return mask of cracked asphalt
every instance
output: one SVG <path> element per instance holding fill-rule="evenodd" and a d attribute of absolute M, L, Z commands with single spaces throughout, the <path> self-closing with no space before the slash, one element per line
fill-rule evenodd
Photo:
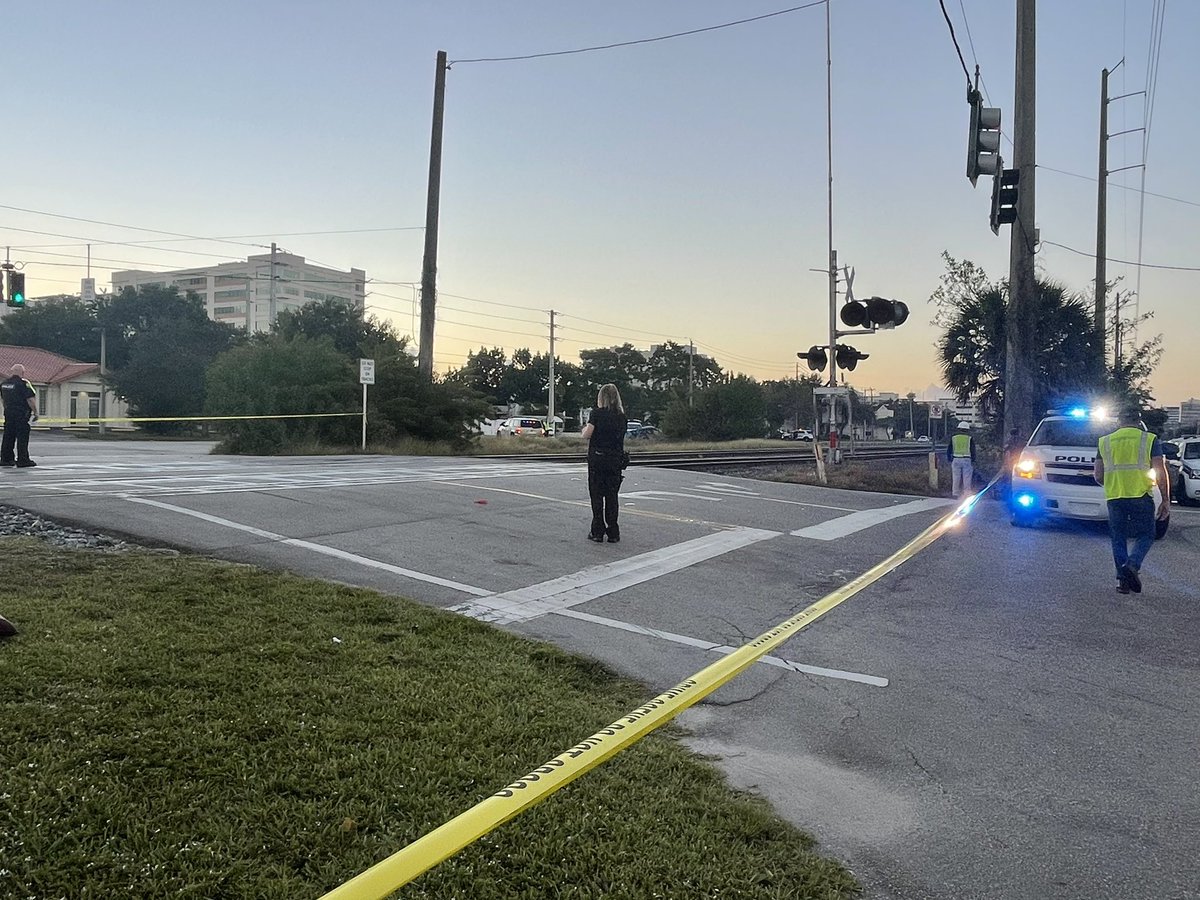
<path fill-rule="evenodd" d="M 893 573 L 818 620 L 776 652 L 791 663 L 887 679 L 887 686 L 767 665 L 753 667 L 681 717 L 690 747 L 715 759 L 733 785 L 763 794 L 783 816 L 816 835 L 822 851 L 847 861 L 874 900 L 1200 900 L 1200 801 L 1195 776 L 1200 740 L 1200 587 L 1195 567 L 1200 511 L 1175 509 L 1170 533 L 1152 552 L 1143 570 L 1145 594 L 1120 596 L 1113 590 L 1106 534 L 1091 525 L 1013 529 L 997 504 L 984 500 L 966 523 Z M 451 586 L 403 577 L 409 569 L 496 591 L 519 589 L 742 527 L 776 535 L 589 599 L 576 608 L 598 621 L 548 614 L 506 627 L 592 657 L 647 684 L 648 695 L 669 688 L 714 660 L 712 651 L 656 636 L 651 630 L 734 647 L 750 640 L 888 556 L 938 517 L 935 511 L 898 518 L 829 542 L 789 534 L 846 514 L 911 500 L 686 472 L 631 469 L 623 491 L 641 493 L 624 504 L 620 546 L 586 542 L 586 486 L 581 472 L 527 470 L 469 480 L 487 468 L 481 461 L 350 458 L 263 460 L 213 458 L 183 445 L 124 447 L 41 441 L 38 470 L 0 476 L 0 501 L 49 517 L 242 561 L 368 586 L 447 608 L 466 599 Z M 280 541 L 280 535 L 381 561 L 392 568 L 360 567 Z M 608 722 L 579 722 L 581 738 Z M 128 501 L 140 491 L 163 506 Z M 260 532 L 231 531 L 225 519 Z M 454 463 L 453 477 L 432 472 Z"/>

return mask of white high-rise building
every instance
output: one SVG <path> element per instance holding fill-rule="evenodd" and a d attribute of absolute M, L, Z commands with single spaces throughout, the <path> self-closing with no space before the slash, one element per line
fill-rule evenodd
<path fill-rule="evenodd" d="M 272 314 L 272 253 L 251 255 L 244 261 L 162 272 L 138 270 L 115 271 L 112 275 L 112 290 L 117 293 L 126 287 L 177 286 L 181 293 L 192 292 L 204 300 L 209 318 L 255 331 L 269 330 Z M 359 310 L 364 309 L 366 277 L 365 270 L 352 268 L 348 272 L 308 263 L 302 256 L 278 251 L 274 255 L 274 313 L 329 299 L 341 300 Z"/>

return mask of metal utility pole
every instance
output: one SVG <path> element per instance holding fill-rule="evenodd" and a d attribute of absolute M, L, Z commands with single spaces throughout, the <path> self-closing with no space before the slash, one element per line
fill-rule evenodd
<path fill-rule="evenodd" d="M 421 288 L 421 329 L 419 345 L 418 370 L 421 377 L 431 382 L 433 375 L 433 353 L 436 306 L 436 283 L 443 125 L 444 111 L 445 75 L 447 68 L 447 52 L 437 51 L 427 196 L 427 210 Z"/>
<path fill-rule="evenodd" d="M 101 387 L 99 410 L 100 414 L 99 433 L 103 436 L 106 432 L 106 421 L 107 409 L 106 398 L 108 389 L 104 379 L 107 373 L 106 362 L 106 327 L 100 326 L 100 365 Z"/>
<path fill-rule="evenodd" d="M 1036 236 L 1035 219 L 1036 133 L 1036 0 L 1017 0 L 1015 86 L 1014 167 L 1018 171 L 1019 189 L 1016 206 L 1016 220 L 1011 228 L 1005 403 L 1005 432 L 1015 429 L 1022 438 L 1029 437 L 1034 423 L 1033 396 L 1034 337 L 1038 299 L 1034 261 Z"/>
<path fill-rule="evenodd" d="M 1106 289 L 1106 258 L 1107 168 L 1108 118 L 1107 114 L 1109 70 L 1105 67 L 1102 71 L 1099 132 L 1096 257 L 1095 262 L 1095 305 L 1094 322 L 1098 352 L 1102 365 L 1105 357 Z"/>
<path fill-rule="evenodd" d="M 277 244 L 272 241 L 271 248 L 270 275 L 269 286 L 269 330 L 274 328 L 276 320 L 277 310 L 276 287 L 276 264 Z"/>
<path fill-rule="evenodd" d="M 551 435 L 556 434 L 555 421 L 555 311 L 550 309 L 549 354 L 549 391 L 548 414 L 547 422 Z"/>

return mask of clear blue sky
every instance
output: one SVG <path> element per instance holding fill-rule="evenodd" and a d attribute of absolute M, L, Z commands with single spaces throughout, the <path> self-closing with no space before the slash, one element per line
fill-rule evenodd
<path fill-rule="evenodd" d="M 559 356 L 573 360 L 581 347 L 693 339 L 726 367 L 767 379 L 794 373 L 795 352 L 826 339 L 827 305 L 826 252 L 825 17 L 819 7 L 754 23 L 660 43 L 532 61 L 454 65 L 447 78 L 439 285 L 442 311 L 435 347 L 438 368 L 461 363 L 468 349 L 489 346 L 546 348 L 547 309 L 560 311 Z M 7 139 L 0 161 L 5 205 L 201 236 L 258 235 L 423 225 L 435 52 L 444 48 L 452 60 L 544 52 L 657 36 L 783 9 L 799 0 L 611 0 L 607 3 L 344 0 L 181 3 L 45 0 L 10 8 L 5 19 Z M 967 115 L 965 79 L 936 0 L 833 0 L 834 243 L 843 262 L 856 267 L 855 292 L 902 298 L 914 312 L 902 329 L 854 341 L 870 357 L 852 377 L 860 388 L 919 392 L 938 380 L 929 297 L 943 269 L 940 252 L 977 261 L 994 277 L 1007 274 L 1008 240 L 988 230 L 989 185 L 972 189 L 964 176 Z M 1114 95 L 1145 88 L 1153 0 L 1041 0 L 1038 18 L 1038 162 L 1095 178 L 1100 70 L 1127 58 L 1111 81 Z M 1192 201 L 1145 200 L 1145 262 L 1200 267 L 1200 178 L 1197 174 L 1200 3 L 1168 3 L 1150 142 L 1147 189 Z M 280 246 L 328 265 L 363 267 L 375 281 L 369 303 L 411 332 L 411 287 L 421 274 L 422 232 L 279 237 Z M 0 208 L 0 237 L 27 266 L 30 296 L 78 290 L 83 241 L 153 241 L 153 234 Z M 1194 360 L 1200 322 L 1186 305 L 1200 286 L 1200 272 L 1143 271 L 1142 304 L 1157 316 L 1141 337 L 1163 331 L 1167 352 L 1154 384 L 1161 403 L 1200 394 Z M 1015 3 L 1009 0 L 945 0 L 969 67 L 977 55 L 990 98 L 1012 126 Z M 1095 183 L 1042 169 L 1038 175 L 1038 223 L 1043 238 L 1088 252 L 1095 242 Z M 192 265 L 254 251 L 231 244 L 172 242 L 149 247 L 95 246 L 93 272 L 103 284 L 110 269 Z M 1138 210 L 1136 170 L 1112 177 L 1108 255 L 1136 259 Z M 1043 244 L 1042 271 L 1082 291 L 1094 273 L 1092 258 Z M 1112 105 L 1110 131 L 1142 125 L 1142 98 Z M 1140 162 L 1141 135 L 1111 141 L 1110 168 Z"/>

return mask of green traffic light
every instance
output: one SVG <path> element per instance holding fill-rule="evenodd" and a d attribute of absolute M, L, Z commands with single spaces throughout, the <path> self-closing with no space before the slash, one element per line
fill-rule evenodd
<path fill-rule="evenodd" d="M 26 305 L 25 288 L 25 277 L 24 273 L 9 271 L 9 291 L 7 301 L 7 305 L 11 307 L 22 308 Z"/>

